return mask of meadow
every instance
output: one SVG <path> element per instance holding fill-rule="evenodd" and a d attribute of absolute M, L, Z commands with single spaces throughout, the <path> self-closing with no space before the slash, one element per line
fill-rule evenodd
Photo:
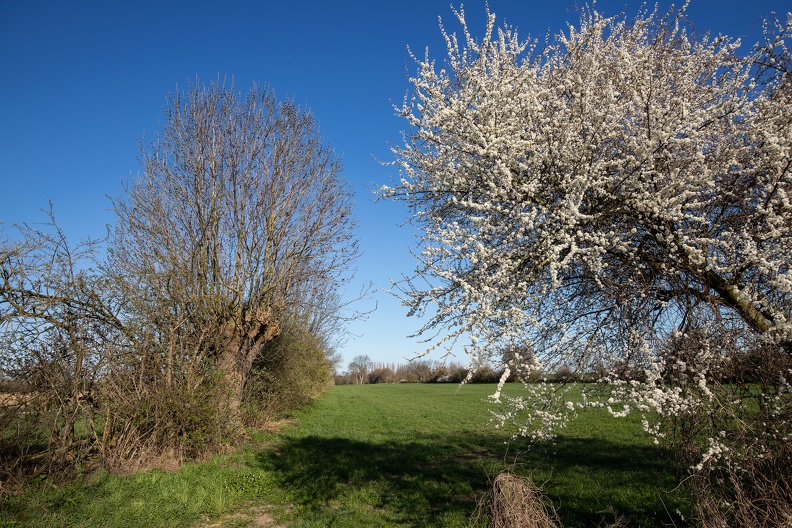
<path fill-rule="evenodd" d="M 59 489 L 42 479 L 36 492 L 0 498 L 0 527 L 18 526 L 219 527 L 264 526 L 315 527 L 453 527 L 486 526 L 485 519 L 475 514 L 497 474 L 505 470 L 534 479 L 551 501 L 565 527 L 590 527 L 628 521 L 630 527 L 685 526 L 691 504 L 686 487 L 678 485 L 671 454 L 644 435 L 637 419 L 614 419 L 601 410 L 586 410 L 551 443 L 535 445 L 488 425 L 491 406 L 485 398 L 494 392 L 494 385 L 403 384 L 399 385 L 349 385 L 332 387 L 322 398 L 297 414 L 279 432 L 255 432 L 242 450 L 201 463 L 191 463 L 172 473 L 158 470 L 127 476 L 97 474 L 74 486 Z"/>

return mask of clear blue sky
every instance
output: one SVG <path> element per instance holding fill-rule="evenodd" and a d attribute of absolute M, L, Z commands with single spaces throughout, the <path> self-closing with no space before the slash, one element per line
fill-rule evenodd
<path fill-rule="evenodd" d="M 403 123 L 394 114 L 391 104 L 400 102 L 408 89 L 407 71 L 415 71 L 406 47 L 422 54 L 427 45 L 432 56 L 442 60 L 445 53 L 437 18 L 442 15 L 448 30 L 456 30 L 449 0 L 352 1 L 183 1 L 0 1 L 0 179 L 2 196 L 0 220 L 11 223 L 43 220 L 40 210 L 52 199 L 57 219 L 72 239 L 103 236 L 105 225 L 113 221 L 106 196 L 119 193 L 121 179 L 136 173 L 139 138 L 155 134 L 167 93 L 193 79 L 234 78 L 237 89 L 246 92 L 253 82 L 271 85 L 281 98 L 290 97 L 316 115 L 326 141 L 343 157 L 346 175 L 356 193 L 361 250 L 358 275 L 349 288 L 350 296 L 370 281 L 376 290 L 389 288 L 389 281 L 410 273 L 415 263 L 408 249 L 416 244 L 411 229 L 399 226 L 406 218 L 406 210 L 395 203 L 374 203 L 370 190 L 398 175 L 375 160 L 390 160 L 389 144 L 399 143 Z M 374 361 L 403 362 L 425 346 L 406 337 L 420 326 L 392 296 L 379 291 L 358 309 L 379 309 L 349 327 L 354 335 L 341 350 L 345 365 L 357 354 L 368 354 Z M 746 37 L 746 46 L 757 39 L 761 17 L 774 10 L 783 15 L 790 3 L 777 0 L 693 0 L 688 13 L 697 30 Z M 489 0 L 490 9 L 525 35 L 541 36 L 577 22 L 574 0 Z M 471 30 L 483 33 L 484 0 L 464 2 Z M 605 15 L 636 11 L 640 2 L 601 0 L 596 5 Z"/>

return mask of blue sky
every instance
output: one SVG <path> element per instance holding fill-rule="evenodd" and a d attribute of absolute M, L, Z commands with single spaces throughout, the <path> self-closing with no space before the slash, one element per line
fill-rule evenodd
<path fill-rule="evenodd" d="M 392 103 L 399 103 L 409 88 L 406 73 L 415 71 L 406 47 L 421 54 L 428 45 L 432 56 L 442 60 L 445 51 L 437 23 L 441 15 L 448 30 L 456 30 L 449 0 L 402 0 L 398 2 L 292 1 L 165 2 L 51 1 L 20 2 L 0 0 L 0 182 L 3 195 L 0 219 L 8 223 L 33 222 L 44 219 L 40 211 L 52 199 L 57 220 L 74 242 L 87 236 L 101 237 L 112 220 L 107 196 L 119 193 L 121 179 L 138 173 L 137 157 L 140 138 L 155 135 L 167 93 L 198 77 L 203 81 L 233 77 L 237 90 L 246 92 L 253 82 L 271 86 L 281 98 L 289 97 L 316 116 L 325 140 L 343 157 L 346 176 L 356 193 L 361 249 L 357 278 L 348 286 L 350 296 L 370 281 L 376 290 L 390 288 L 389 281 L 410 273 L 415 261 L 408 250 L 415 245 L 414 233 L 403 225 L 407 212 L 398 204 L 374 202 L 370 190 L 397 176 L 395 169 L 377 162 L 390 160 L 389 144 L 398 144 L 404 124 L 394 114 Z M 345 365 L 357 354 L 368 354 L 374 361 L 403 362 L 426 347 L 406 337 L 420 326 L 391 295 L 378 290 L 359 310 L 378 309 L 350 326 L 352 335 L 341 350 Z M 693 0 L 687 13 L 697 30 L 743 37 L 746 46 L 757 40 L 763 15 L 790 9 L 788 2 L 764 0 Z M 526 35 L 541 36 L 578 20 L 574 0 L 488 0 L 491 11 Z M 464 2 L 472 32 L 483 33 L 484 0 Z M 607 15 L 636 11 L 640 2 L 600 0 L 596 8 Z"/>

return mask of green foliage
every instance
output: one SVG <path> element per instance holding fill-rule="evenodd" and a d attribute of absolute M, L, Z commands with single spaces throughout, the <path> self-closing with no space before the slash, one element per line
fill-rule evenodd
<path fill-rule="evenodd" d="M 285 328 L 280 335 L 267 344 L 262 353 L 255 363 L 246 383 L 243 398 L 243 404 L 246 422 L 252 425 L 259 424 L 267 420 L 279 418 L 315 400 L 332 384 L 332 366 L 326 355 L 320 339 L 305 329 L 293 325 Z"/>
<path fill-rule="evenodd" d="M 234 436 L 239 430 L 228 420 L 229 412 L 227 389 L 220 375 L 208 366 L 190 379 L 175 378 L 169 385 L 163 380 L 149 385 L 146 392 L 135 394 L 124 393 L 115 398 L 103 398 L 106 402 L 103 410 L 106 418 L 102 431 L 104 445 L 108 446 L 108 467 L 114 469 L 145 466 L 148 459 L 159 453 L 171 453 L 174 462 L 200 458 L 216 452 L 234 441 Z"/>

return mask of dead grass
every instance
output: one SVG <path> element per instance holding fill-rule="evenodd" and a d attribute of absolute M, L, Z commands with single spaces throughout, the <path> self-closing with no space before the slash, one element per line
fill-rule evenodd
<path fill-rule="evenodd" d="M 259 429 L 272 433 L 280 433 L 284 429 L 293 423 L 293 419 L 281 419 L 279 420 L 268 420 L 260 425 Z"/>
<path fill-rule="evenodd" d="M 255 528 L 285 528 L 285 525 L 278 525 L 269 513 L 267 507 L 253 507 L 249 509 L 235 512 L 208 523 L 201 523 L 195 528 L 215 528 L 238 527 L 244 526 Z"/>
<path fill-rule="evenodd" d="M 37 396 L 36 393 L 30 392 L 0 392 L 0 407 L 14 407 L 29 404 Z"/>
<path fill-rule="evenodd" d="M 479 514 L 489 514 L 489 527 L 494 528 L 559 528 L 561 524 L 551 503 L 542 493 L 540 488 L 528 477 L 521 477 L 508 472 L 502 472 L 493 480 L 492 487 L 487 502 L 479 507 Z"/>

